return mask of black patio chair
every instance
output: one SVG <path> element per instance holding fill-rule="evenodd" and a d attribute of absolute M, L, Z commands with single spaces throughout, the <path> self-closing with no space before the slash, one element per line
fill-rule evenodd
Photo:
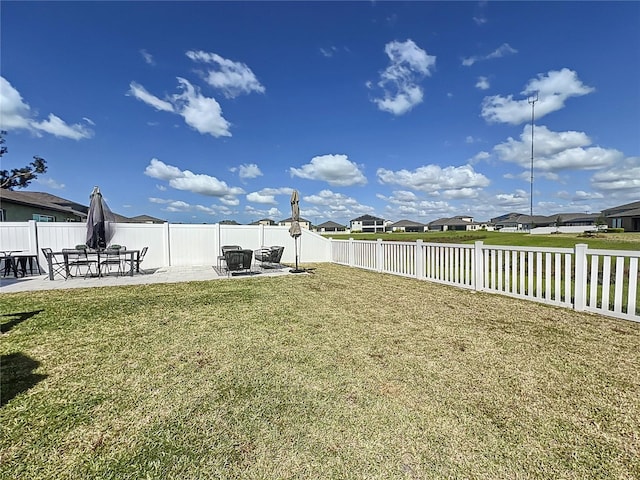
<path fill-rule="evenodd" d="M 129 273 L 131 266 L 132 261 L 133 263 L 133 268 L 136 273 L 146 274 L 147 272 L 139 267 L 143 261 L 145 257 L 148 250 L 148 246 L 144 246 L 137 259 L 135 258 L 131 259 L 131 257 L 127 254 L 124 255 L 124 263 L 125 267 L 124 269 L 124 273 Z M 122 250 L 126 250 L 126 247 L 122 247 Z"/>
<path fill-rule="evenodd" d="M 66 280 L 67 278 L 67 268 L 64 261 L 64 258 L 60 258 L 60 256 L 55 254 L 54 253 L 51 248 L 42 248 L 43 255 L 47 261 L 47 265 L 51 266 L 53 276 L 54 280 L 57 274 Z"/>
<path fill-rule="evenodd" d="M 75 248 L 73 249 L 63 249 L 62 252 L 66 259 L 66 263 L 69 274 L 68 276 L 79 276 L 81 273 L 81 267 L 86 267 L 83 277 L 93 276 L 97 275 L 98 264 L 98 260 L 88 258 L 86 249 L 80 248 Z M 71 268 L 75 268 L 75 275 L 70 273 Z M 95 267 L 95 270 L 92 268 Z"/>
<path fill-rule="evenodd" d="M 124 257 L 120 253 L 120 248 L 112 248 L 106 249 L 100 253 L 100 268 L 101 274 L 107 274 L 111 273 L 115 269 L 116 271 L 116 276 L 123 275 L 124 273 Z"/>
<path fill-rule="evenodd" d="M 236 273 L 251 273 L 251 266 L 253 259 L 253 250 L 227 250 L 224 255 L 224 259 L 227 266 L 228 277 Z"/>
<path fill-rule="evenodd" d="M 271 250 L 271 263 L 274 265 L 279 265 L 283 256 L 284 246 L 272 246 L 270 250 Z"/>

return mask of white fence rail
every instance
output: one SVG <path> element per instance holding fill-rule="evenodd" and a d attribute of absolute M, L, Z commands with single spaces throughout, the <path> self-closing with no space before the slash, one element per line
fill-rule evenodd
<path fill-rule="evenodd" d="M 472 245 L 416 242 L 399 242 L 340 240 L 331 239 L 331 258 L 333 262 L 345 265 L 499 294 L 640 322 L 640 311 L 638 291 L 640 251 L 626 251 L 590 249 L 584 244 L 575 245 L 575 249 L 502 246 L 485 245 L 480 241 Z"/>
<path fill-rule="evenodd" d="M 285 246 L 281 262 L 291 264 L 295 263 L 295 244 L 286 227 L 255 225 L 248 226 L 211 224 L 168 224 L 115 223 L 114 228 L 115 234 L 110 243 L 122 245 L 132 249 L 141 249 L 145 246 L 149 247 L 144 262 L 145 268 L 156 268 L 168 266 L 216 265 L 221 245 L 239 245 L 245 248 L 254 250 L 264 246 Z M 0 222 L 0 251 L 21 251 L 39 255 L 40 265 L 45 268 L 46 262 L 42 254 L 41 248 L 50 248 L 55 251 L 86 243 L 86 225 L 81 223 L 63 222 L 30 222 Z M 298 243 L 299 263 L 330 262 L 330 241 L 315 233 L 304 229 Z"/>

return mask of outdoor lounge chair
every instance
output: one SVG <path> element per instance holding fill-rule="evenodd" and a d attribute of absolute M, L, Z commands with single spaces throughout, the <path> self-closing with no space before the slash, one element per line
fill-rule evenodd
<path fill-rule="evenodd" d="M 251 273 L 251 266 L 253 258 L 253 250 L 227 250 L 224 255 L 224 259 L 226 263 L 228 275 L 232 275 L 234 273 L 239 273 L 243 272 L 247 273 Z"/>
<path fill-rule="evenodd" d="M 261 268 L 276 268 L 279 264 L 281 260 L 284 249 L 284 247 L 278 246 L 273 246 L 271 247 L 263 247 L 259 249 L 254 252 L 254 258 L 261 263 L 260 264 Z"/>

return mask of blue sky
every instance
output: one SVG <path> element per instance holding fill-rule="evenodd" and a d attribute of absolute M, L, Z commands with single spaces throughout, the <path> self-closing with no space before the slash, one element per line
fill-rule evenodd
<path fill-rule="evenodd" d="M 538 91 L 534 137 L 534 214 L 548 215 L 559 212 L 595 212 L 640 198 L 640 2 L 355 2 L 139 2 L 1 2 L 1 42 L 0 124 L 8 133 L 3 169 L 25 166 L 35 154 L 47 159 L 49 170 L 27 189 L 43 191 L 86 204 L 93 186 L 99 185 L 111 209 L 126 216 L 148 214 L 173 222 L 212 223 L 229 218 L 245 224 L 265 217 L 280 220 L 290 216 L 290 190 L 300 191 L 302 216 L 316 224 L 331 220 L 342 223 L 366 213 L 392 220 L 410 219 L 427 223 L 443 216 L 470 215 L 480 222 L 511 211 L 530 213 L 531 107 L 527 100 Z"/>

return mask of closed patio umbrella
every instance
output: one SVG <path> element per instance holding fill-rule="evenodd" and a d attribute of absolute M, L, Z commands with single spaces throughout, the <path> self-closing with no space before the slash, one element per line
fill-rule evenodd
<path fill-rule="evenodd" d="M 295 252 L 295 269 L 290 270 L 290 273 L 303 273 L 304 270 L 298 268 L 298 239 L 302 234 L 301 228 L 299 222 L 300 218 L 299 203 L 299 195 L 297 190 L 293 190 L 290 201 L 292 212 L 292 220 L 291 225 L 289 229 L 290 236 L 294 238 Z"/>
<path fill-rule="evenodd" d="M 87 220 L 87 232 L 86 243 L 89 248 L 96 249 L 105 249 L 113 236 L 113 227 L 114 217 L 112 213 L 104 200 L 99 188 L 95 186 L 90 196 L 90 203 Z"/>

